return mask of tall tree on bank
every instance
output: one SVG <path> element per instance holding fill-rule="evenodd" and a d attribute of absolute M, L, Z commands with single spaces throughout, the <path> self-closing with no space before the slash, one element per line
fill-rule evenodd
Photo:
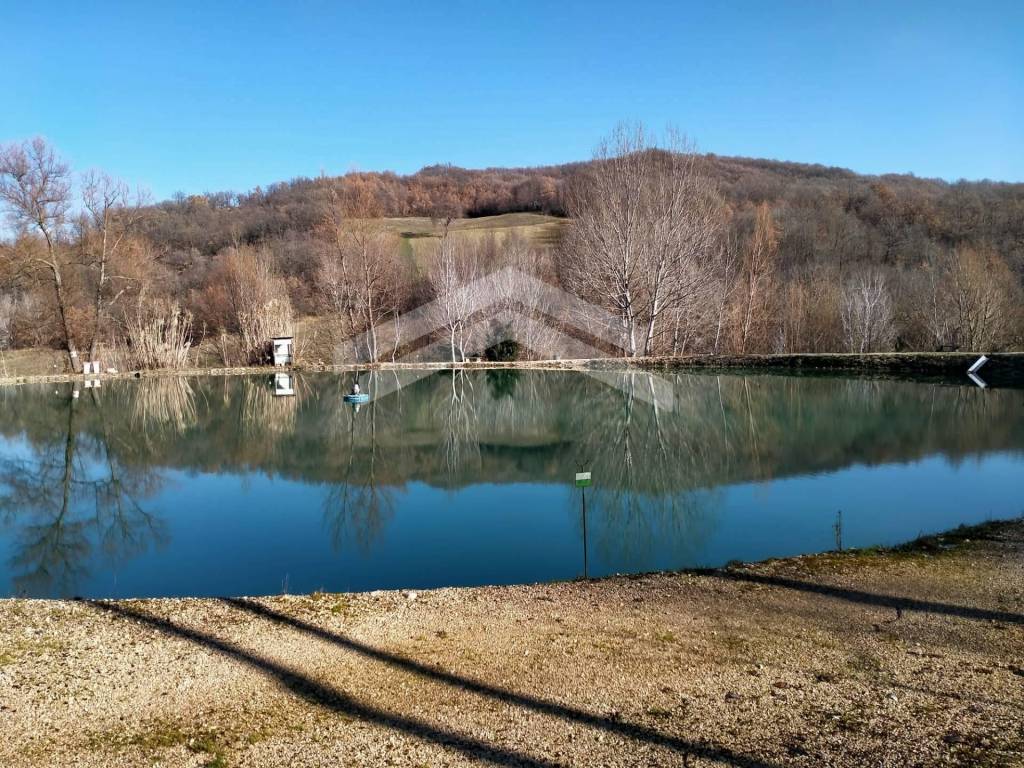
<path fill-rule="evenodd" d="M 465 362 L 473 344 L 474 330 L 471 324 L 476 291 L 479 285 L 477 281 L 481 276 L 480 264 L 464 240 L 458 239 L 445 227 L 427 272 L 427 277 L 434 294 L 434 314 L 438 327 L 445 330 L 452 362 Z"/>
<path fill-rule="evenodd" d="M 122 269 L 124 257 L 131 245 L 131 239 L 143 214 L 145 201 L 141 193 L 132 198 L 126 184 L 101 173 L 89 173 L 83 178 L 82 187 L 84 211 L 80 225 L 80 244 L 85 263 L 94 274 L 92 318 L 88 360 L 96 360 L 98 342 L 104 317 L 125 293 L 131 283 L 139 282 L 139 276 L 130 274 Z"/>
<path fill-rule="evenodd" d="M 841 308 L 845 344 L 848 351 L 858 353 L 879 352 L 892 350 L 896 335 L 894 303 L 884 275 L 879 270 L 869 270 L 848 280 L 844 287 Z"/>
<path fill-rule="evenodd" d="M 353 351 L 360 358 L 372 362 L 380 361 L 385 352 L 393 352 L 399 339 L 388 339 L 390 348 L 383 348 L 377 329 L 390 318 L 396 317 L 401 307 L 404 283 L 399 261 L 399 238 L 395 235 L 369 220 L 353 220 L 342 224 L 324 246 L 316 278 L 321 297 L 334 317 L 343 338 L 350 340 L 356 345 Z"/>
<path fill-rule="evenodd" d="M 765 352 L 770 348 L 777 286 L 777 257 L 779 245 L 779 231 L 767 203 L 762 203 L 757 209 L 754 232 L 743 254 L 741 271 L 739 276 L 737 337 L 736 348 L 742 354 L 755 351 Z"/>
<path fill-rule="evenodd" d="M 65 281 L 65 271 L 67 256 L 62 240 L 71 203 L 71 173 L 68 165 L 59 158 L 45 140 L 37 137 L 31 141 L 0 148 L 0 199 L 8 211 L 14 224 L 23 231 L 37 233 L 42 239 L 42 250 L 31 248 L 23 255 L 25 267 L 31 271 L 42 270 L 52 284 L 65 347 L 72 372 L 80 372 L 81 366 L 69 315 L 70 304 Z"/>
<path fill-rule="evenodd" d="M 594 163 L 574 179 L 566 195 L 566 206 L 571 222 L 559 256 L 559 273 L 564 284 L 573 292 L 614 312 L 620 321 L 625 355 L 651 354 L 663 325 L 663 318 L 709 298 L 706 293 L 712 282 L 723 219 L 721 202 L 700 158 L 689 144 L 672 134 L 663 146 L 649 136 L 642 126 L 620 126 L 595 152 Z"/>

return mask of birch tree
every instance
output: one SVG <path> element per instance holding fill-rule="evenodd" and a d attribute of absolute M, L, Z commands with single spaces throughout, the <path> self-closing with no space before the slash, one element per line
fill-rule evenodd
<path fill-rule="evenodd" d="M 474 305 L 474 291 L 480 276 L 479 264 L 465 242 L 456 238 L 445 228 L 432 259 L 428 272 L 428 279 L 435 296 L 434 306 L 435 320 L 440 328 L 444 329 L 448 342 L 452 362 L 465 361 L 473 339 L 473 330 L 471 323 Z"/>
<path fill-rule="evenodd" d="M 869 270 L 853 278 L 844 286 L 842 301 L 842 322 L 846 346 L 849 351 L 861 353 L 888 351 L 892 349 L 896 337 L 894 304 L 883 274 L 876 270 Z"/>
<path fill-rule="evenodd" d="M 714 187 L 692 147 L 672 134 L 665 147 L 650 138 L 641 126 L 621 126 L 596 151 L 593 164 L 574 181 L 567 193 L 567 211 L 572 221 L 558 258 L 561 281 L 573 292 L 614 312 L 621 322 L 623 352 L 629 356 L 652 353 L 664 316 L 678 310 L 684 303 L 705 301 L 713 277 L 717 244 L 721 228 L 721 206 Z"/>
<path fill-rule="evenodd" d="M 82 370 L 71 324 L 70 304 L 65 277 L 69 257 L 64 240 L 68 214 L 71 206 L 71 176 L 69 167 L 41 137 L 28 142 L 10 145 L 0 150 L 0 198 L 17 228 L 40 236 L 42 248 L 25 248 L 24 263 L 29 270 L 41 270 L 52 286 L 65 347 L 72 373 Z"/>

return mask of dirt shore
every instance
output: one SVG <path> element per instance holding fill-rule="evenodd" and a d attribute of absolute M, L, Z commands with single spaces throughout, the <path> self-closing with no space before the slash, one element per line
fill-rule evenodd
<path fill-rule="evenodd" d="M 821 555 L 716 571 L 529 586 L 226 600 L 186 599 L 105 602 L 0 600 L 0 766 L 65 766 L 608 765 L 845 766 L 1024 765 L 1024 523 L 995 524 L 905 550 Z"/>

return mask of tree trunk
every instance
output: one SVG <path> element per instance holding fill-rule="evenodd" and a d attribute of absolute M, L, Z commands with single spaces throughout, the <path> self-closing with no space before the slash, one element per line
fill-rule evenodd
<path fill-rule="evenodd" d="M 96 290 L 94 309 L 93 325 L 89 350 L 89 361 L 95 361 L 97 354 L 97 348 L 101 322 L 103 295 L 103 290 L 106 279 L 106 264 L 105 259 L 101 262 L 100 269 L 100 273 Z"/>
<path fill-rule="evenodd" d="M 55 293 L 69 360 L 72 373 L 79 373 L 81 369 L 78 352 L 73 338 L 67 313 L 67 304 L 63 286 L 62 278 L 59 268 L 51 263 L 50 267 L 54 280 Z"/>

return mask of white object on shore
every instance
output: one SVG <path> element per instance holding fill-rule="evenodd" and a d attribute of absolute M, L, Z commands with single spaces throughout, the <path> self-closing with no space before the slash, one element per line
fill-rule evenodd
<path fill-rule="evenodd" d="M 272 348 L 273 364 L 276 366 L 289 366 L 293 363 L 294 351 L 294 339 L 290 336 L 281 336 L 272 338 Z"/>
<path fill-rule="evenodd" d="M 989 360 L 988 356 L 982 355 L 968 370 L 968 374 L 976 374 L 980 369 L 983 365 L 984 366 Z"/>
<path fill-rule="evenodd" d="M 974 373 L 968 372 L 968 376 L 978 387 L 983 389 L 987 388 L 987 384 L 981 377 Z"/>

